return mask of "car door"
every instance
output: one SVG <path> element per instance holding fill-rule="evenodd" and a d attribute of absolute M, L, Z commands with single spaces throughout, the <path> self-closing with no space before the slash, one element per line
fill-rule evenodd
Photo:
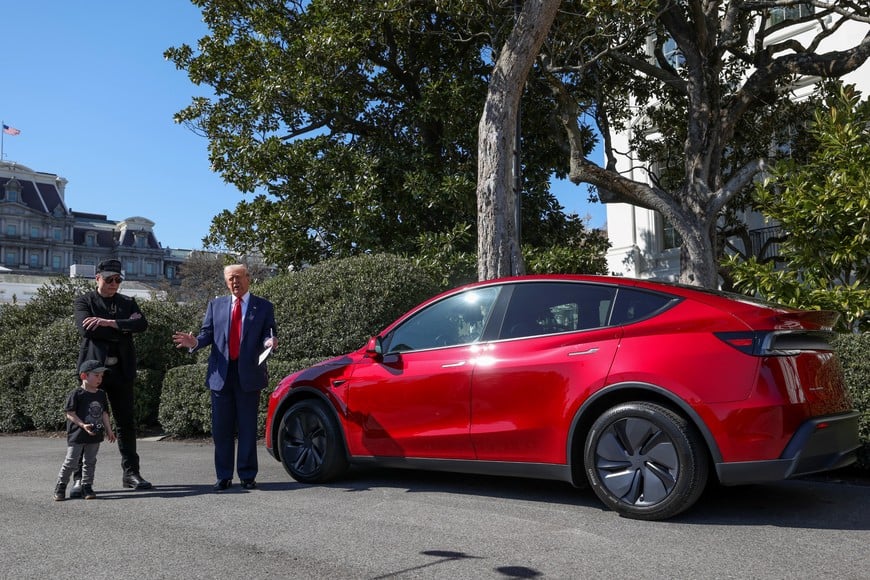
<path fill-rule="evenodd" d="M 357 364 L 349 381 L 347 394 L 348 418 L 347 440 L 352 455 L 418 458 L 471 459 L 474 455 L 469 436 L 471 375 L 480 338 L 498 294 L 497 286 L 461 292 L 447 297 L 414 314 L 390 331 L 383 339 L 383 356 L 364 360 Z"/>
<path fill-rule="evenodd" d="M 490 363 L 476 365 L 472 386 L 471 439 L 479 460 L 554 463 L 564 464 L 567 460 L 566 440 L 574 415 L 585 397 L 593 390 L 604 384 L 618 345 L 621 328 L 606 326 L 616 289 L 606 285 L 545 281 L 514 284 L 497 340 L 487 344 Z"/>

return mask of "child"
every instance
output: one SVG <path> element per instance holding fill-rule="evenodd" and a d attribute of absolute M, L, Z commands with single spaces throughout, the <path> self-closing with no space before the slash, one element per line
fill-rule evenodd
<path fill-rule="evenodd" d="M 86 360 L 79 366 L 79 375 L 83 384 L 69 394 L 64 408 L 67 420 L 67 453 L 59 474 L 54 493 L 54 501 L 63 501 L 66 497 L 66 489 L 69 478 L 79 463 L 80 459 L 83 455 L 82 496 L 86 499 L 95 499 L 96 495 L 92 488 L 94 477 L 97 454 L 104 435 L 109 442 L 115 442 L 115 437 L 107 410 L 107 397 L 104 391 L 98 389 L 102 381 L 106 369 L 98 360 Z"/>

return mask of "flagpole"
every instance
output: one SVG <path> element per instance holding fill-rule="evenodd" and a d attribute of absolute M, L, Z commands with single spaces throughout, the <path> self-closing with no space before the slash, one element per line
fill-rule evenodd
<path fill-rule="evenodd" d="M 0 131 L 0 162 L 2 162 L 5 157 L 4 154 L 5 131 Z M 0 119 L 0 126 L 5 126 L 5 122 Z"/>

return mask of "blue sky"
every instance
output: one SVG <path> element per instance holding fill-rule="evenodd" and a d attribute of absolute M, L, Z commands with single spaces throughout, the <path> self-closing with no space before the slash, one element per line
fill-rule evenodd
<path fill-rule="evenodd" d="M 214 215 L 237 204 L 245 196 L 209 169 L 206 139 L 173 122 L 173 114 L 189 104 L 193 96 L 208 94 L 208 87 L 194 87 L 185 74 L 161 56 L 170 45 L 193 44 L 208 32 L 197 8 L 184 0 L 150 0 L 146 2 L 128 2 L 124 0 L 91 0 L 85 3 L 51 0 L 39 2 L 6 2 L 0 14 L 4 24 L 0 41 L 4 58 L 3 88 L 0 92 L 0 120 L 22 132 L 17 136 L 3 135 L 3 158 L 39 171 L 56 174 L 67 179 L 66 204 L 75 211 L 105 214 L 112 221 L 140 215 L 155 222 L 155 234 L 164 247 L 199 249 Z M 590 217 L 592 227 L 604 227 L 604 206 L 587 204 L 585 190 L 567 183 L 557 185 L 554 190 L 567 211 Z"/>

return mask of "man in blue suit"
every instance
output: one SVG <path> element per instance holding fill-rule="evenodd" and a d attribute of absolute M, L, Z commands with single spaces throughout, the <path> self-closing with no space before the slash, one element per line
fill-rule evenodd
<path fill-rule="evenodd" d="M 257 448 L 258 415 L 261 390 L 268 385 L 268 375 L 265 360 L 261 365 L 259 358 L 265 349 L 277 347 L 276 328 L 273 304 L 265 299 L 249 293 L 250 275 L 245 264 L 236 264 L 224 267 L 224 278 L 231 295 L 214 298 L 210 301 L 198 337 L 190 333 L 174 332 L 173 339 L 178 348 L 187 348 L 191 353 L 210 345 L 206 383 L 211 392 L 212 432 L 215 448 L 214 460 L 217 480 L 213 488 L 217 493 L 231 487 L 234 470 L 235 435 L 238 431 L 238 451 L 236 468 L 243 489 L 255 489 L 258 469 Z"/>

